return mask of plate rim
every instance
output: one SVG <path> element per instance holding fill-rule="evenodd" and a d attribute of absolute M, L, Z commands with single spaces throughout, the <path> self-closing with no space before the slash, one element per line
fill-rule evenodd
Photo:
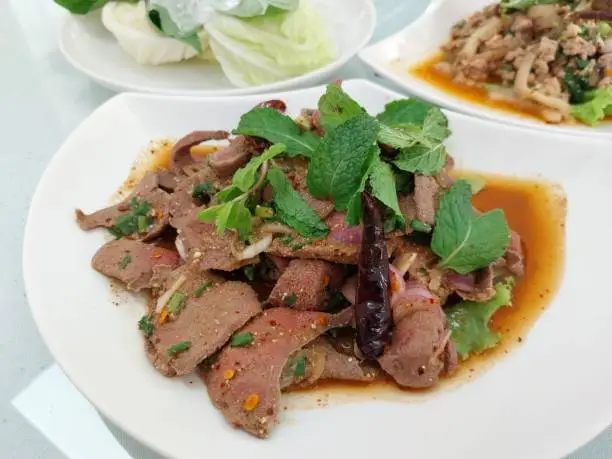
<path fill-rule="evenodd" d="M 371 42 L 377 23 L 377 11 L 373 0 L 360 0 L 363 4 L 369 22 L 367 31 L 352 52 L 340 56 L 328 64 L 320 68 L 299 76 L 277 82 L 243 88 L 237 87 L 226 89 L 188 89 L 158 88 L 150 86 L 139 86 L 132 84 L 126 84 L 114 81 L 93 71 L 79 61 L 67 48 L 68 29 L 76 19 L 73 14 L 67 13 L 61 23 L 57 37 L 58 46 L 62 55 L 73 68 L 97 83 L 112 90 L 133 93 L 141 93 L 155 95 L 165 95 L 194 97 L 239 96 L 291 90 L 314 82 L 316 84 L 327 76 L 343 67 Z"/>
<path fill-rule="evenodd" d="M 48 331 L 40 317 L 42 309 L 40 305 L 36 306 L 32 303 L 32 280 L 28 274 L 30 264 L 34 258 L 30 253 L 30 243 L 34 229 L 31 224 L 32 214 L 50 176 L 62 157 L 70 153 L 68 148 L 86 124 L 92 123 L 95 119 L 106 111 L 131 99 L 148 100 L 175 100 L 201 103 L 205 103 L 223 100 L 236 100 L 227 96 L 221 96 L 210 98 L 200 98 L 188 96 L 181 96 L 157 95 L 142 93 L 122 93 L 111 98 L 100 106 L 79 123 L 67 137 L 49 162 L 40 178 L 32 197 L 27 216 L 22 247 L 22 274 L 28 305 L 39 333 L 45 345 L 56 362 L 78 391 L 107 419 L 141 443 L 167 457 L 175 457 L 172 452 L 164 449 L 160 444 L 152 443 L 119 419 L 115 417 L 111 411 L 106 409 L 105 403 L 95 403 L 93 399 L 88 396 L 88 390 L 76 382 L 73 373 L 58 358 L 58 349 L 48 337 Z M 580 442 L 573 441 L 571 448 L 563 448 L 558 444 L 559 451 L 563 450 L 563 454 L 568 454 L 588 442 L 607 427 L 612 419 L 612 410 L 609 415 L 609 421 L 594 422 L 587 431 L 586 436 L 583 432 Z M 357 89 L 361 88 L 377 90 L 390 98 L 402 98 L 406 96 L 365 79 L 352 79 L 345 81 L 346 86 Z M 523 128 L 513 125 L 505 125 L 486 119 L 476 118 L 460 113 L 452 112 L 452 116 L 473 123 L 480 124 L 503 131 L 508 130 L 522 132 Z M 279 91 L 273 95 L 280 97 L 300 93 L 320 92 L 325 85 L 320 85 L 315 87 L 286 91 Z M 540 132 L 539 135 L 547 137 L 567 137 L 576 140 L 575 136 L 561 133 Z M 600 144 L 604 145 L 608 143 L 599 138 L 589 139 L 587 143 Z M 245 97 L 246 101 L 255 100 L 263 95 L 255 94 Z M 606 154 L 598 152 L 601 156 Z"/>
<path fill-rule="evenodd" d="M 402 77 L 374 57 L 376 51 L 390 45 L 395 46 L 414 29 L 427 19 L 436 15 L 441 8 L 443 4 L 453 0 L 432 0 L 430 4 L 418 18 L 394 34 L 375 43 L 371 43 L 361 49 L 357 54 L 358 59 L 371 69 L 396 85 L 410 96 L 420 98 L 445 108 L 468 116 L 491 121 L 501 124 L 510 123 L 518 127 L 556 134 L 567 134 L 575 136 L 591 136 L 612 137 L 612 132 L 603 131 L 596 128 L 584 129 L 573 129 L 565 125 L 555 125 L 542 122 L 537 122 L 499 110 L 494 110 L 481 105 L 450 97 L 447 93 L 422 80 L 422 87 L 416 86 L 409 80 Z"/>

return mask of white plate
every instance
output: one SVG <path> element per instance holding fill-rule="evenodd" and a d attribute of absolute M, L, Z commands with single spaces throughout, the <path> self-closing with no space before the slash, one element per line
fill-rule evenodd
<path fill-rule="evenodd" d="M 336 394 L 331 396 L 332 407 L 283 413 L 280 425 L 268 441 L 257 440 L 231 428 L 211 404 L 203 384 L 197 380 L 168 379 L 158 374 L 146 359 L 136 323 L 145 310 L 142 302 L 130 296 L 117 308 L 106 279 L 89 268 L 91 257 L 104 241 L 104 232 L 81 232 L 74 221 L 74 208 L 94 209 L 104 206 L 117 186 L 122 183 L 137 153 L 153 138 L 182 135 L 194 129 L 232 129 L 241 115 L 266 96 L 201 99 L 125 94 L 109 100 L 78 127 L 53 158 L 33 198 L 25 234 L 23 266 L 27 293 L 36 323 L 48 347 L 75 385 L 111 420 L 139 440 L 166 455 L 180 459 L 223 458 L 275 459 L 311 459 L 317 456 L 360 459 L 401 455 L 417 459 L 558 459 L 595 436 L 612 421 L 611 300 L 601 291 L 609 282 L 608 262 L 612 257 L 609 233 L 612 223 L 611 141 L 550 134 L 510 127 L 447 112 L 453 133 L 447 145 L 460 167 L 527 177 L 544 177 L 562 185 L 569 199 L 565 280 L 552 306 L 544 313 L 520 348 L 471 382 L 424 397 L 405 395 L 393 401 L 367 398 L 347 404 L 334 404 Z M 399 95 L 365 81 L 347 81 L 344 88 L 373 114 Z M 302 108 L 316 106 L 322 87 L 273 95 L 285 100 L 292 115 Z"/>
<path fill-rule="evenodd" d="M 596 127 L 591 127 L 580 125 L 551 125 L 514 114 L 494 109 L 469 101 L 448 93 L 427 82 L 409 73 L 410 68 L 435 54 L 448 39 L 451 27 L 460 20 L 490 4 L 492 0 L 434 0 L 420 18 L 393 36 L 365 48 L 359 53 L 359 57 L 375 71 L 398 85 L 410 94 L 430 101 L 441 106 L 468 114 L 501 122 L 505 124 L 510 123 L 545 131 L 587 135 L 612 135 L 612 123 L 604 123 Z"/>
<path fill-rule="evenodd" d="M 68 15 L 60 32 L 59 46 L 66 59 L 76 68 L 100 84 L 116 91 L 130 91 L 193 96 L 217 96 L 250 94 L 284 90 L 292 88 L 311 86 L 327 80 L 370 41 L 376 24 L 376 13 L 372 0 L 311 0 L 311 4 L 320 12 L 336 45 L 338 55 L 335 61 L 319 69 L 301 76 L 275 83 L 238 89 L 228 81 L 218 64 L 195 60 L 160 66 L 141 66 L 122 50 L 111 33 L 106 30 L 102 24 L 99 11 L 85 16 Z"/>

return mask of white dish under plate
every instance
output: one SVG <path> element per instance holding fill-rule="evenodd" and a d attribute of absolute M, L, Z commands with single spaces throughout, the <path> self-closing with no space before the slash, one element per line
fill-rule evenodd
<path fill-rule="evenodd" d="M 290 405 L 312 408 L 283 411 L 280 424 L 269 440 L 258 440 L 230 427 L 209 401 L 204 385 L 196 377 L 169 379 L 158 374 L 144 355 L 142 339 L 136 325 L 146 308 L 143 299 L 123 293 L 119 307 L 106 279 L 89 267 L 93 253 L 105 242 L 104 231 L 82 232 L 74 221 L 74 208 L 95 209 L 105 205 L 113 191 L 123 182 L 136 156 L 152 139 L 182 135 L 195 129 L 232 129 L 241 115 L 265 97 L 259 96 L 202 99 L 130 94 L 122 94 L 110 100 L 94 112 L 69 136 L 44 173 L 32 202 L 25 233 L 23 261 L 26 290 L 35 320 L 48 348 L 77 388 L 108 418 L 137 439 L 169 457 L 182 459 L 221 458 L 278 459 L 311 459 L 315 457 L 342 457 L 361 459 L 402 455 L 418 459 L 558 459 L 591 439 L 612 422 L 612 360 L 608 357 L 612 344 L 612 306 L 600 288 L 609 282 L 608 260 L 612 258 L 612 246 L 607 243 L 612 222 L 612 184 L 608 177 L 612 168 L 611 141 L 525 130 L 447 112 L 452 133 L 447 146 L 460 168 L 525 177 L 540 177 L 561 184 L 568 198 L 566 264 L 563 282 L 554 300 L 519 347 L 480 376 L 468 382 L 432 392 L 426 396 L 406 393 L 374 398 L 372 392 L 346 400 L 336 391 L 329 394 L 328 407 L 312 409 L 321 393 L 299 393 L 283 396 Z M 344 88 L 372 114 L 400 95 L 363 80 L 345 81 Z M 323 87 L 273 94 L 286 101 L 290 115 L 296 115 L 303 107 L 315 107 Z"/>
<path fill-rule="evenodd" d="M 416 64 L 420 63 L 433 56 L 448 39 L 453 25 L 459 21 L 491 4 L 491 0 L 434 0 L 420 18 L 395 35 L 367 47 L 359 52 L 359 58 L 379 74 L 392 81 L 411 95 L 419 97 L 444 107 L 478 117 L 537 129 L 541 131 L 557 132 L 584 135 L 612 135 L 612 123 L 603 123 L 596 127 L 580 125 L 555 125 L 549 124 L 478 104 L 448 93 L 428 82 L 411 74 L 409 70 Z"/>
<path fill-rule="evenodd" d="M 163 94 L 198 96 L 217 96 L 250 94 L 285 90 L 293 88 L 311 86 L 330 79 L 332 75 L 370 41 L 376 25 L 376 11 L 372 0 L 311 0 L 311 4 L 323 17 L 337 49 L 337 58 L 330 64 L 301 76 L 270 84 L 241 88 L 235 87 L 227 80 L 218 64 L 195 59 L 175 64 L 156 66 L 140 65 L 121 48 L 114 37 L 102 24 L 99 11 L 84 16 L 68 15 L 60 32 L 59 46 L 66 59 L 77 69 L 102 85 L 116 91 L 132 91 Z"/>

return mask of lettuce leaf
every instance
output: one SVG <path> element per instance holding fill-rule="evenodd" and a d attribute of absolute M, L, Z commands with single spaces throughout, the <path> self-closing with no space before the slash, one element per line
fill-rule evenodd
<path fill-rule="evenodd" d="M 494 313 L 504 306 L 511 306 L 512 290 L 514 283 L 514 279 L 510 277 L 496 285 L 496 296 L 488 302 L 481 303 L 469 301 L 463 301 L 446 310 L 448 326 L 452 332 L 451 338 L 455 343 L 458 353 L 463 360 L 467 359 L 471 353 L 480 353 L 497 345 L 501 339 L 501 335 L 490 330 L 488 324 Z"/>
<path fill-rule="evenodd" d="M 336 51 L 334 43 L 327 32 L 323 18 L 305 1 L 301 1 L 298 10 L 250 18 L 239 18 L 222 14 L 215 14 L 205 26 L 209 36 L 211 48 L 226 75 L 232 84 L 241 87 L 271 83 L 307 73 L 324 66 L 335 59 Z"/>
<path fill-rule="evenodd" d="M 588 101 L 578 105 L 571 106 L 571 114 L 585 123 L 591 125 L 595 125 L 597 124 L 609 115 L 612 115 L 612 87 L 607 87 L 593 91 L 588 94 Z"/>

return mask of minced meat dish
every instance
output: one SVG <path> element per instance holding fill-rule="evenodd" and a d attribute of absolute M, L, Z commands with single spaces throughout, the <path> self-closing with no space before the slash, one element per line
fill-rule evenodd
<path fill-rule="evenodd" d="M 443 58 L 436 65 L 436 70 L 452 78 L 454 82 L 486 89 L 491 99 L 512 102 L 551 123 L 573 122 L 578 121 L 589 124 L 596 124 L 612 113 L 612 24 L 612 2 L 605 0 L 568 0 L 556 1 L 530 0 L 504 0 L 499 3 L 493 4 L 455 24 L 448 42 L 442 46 Z"/>

